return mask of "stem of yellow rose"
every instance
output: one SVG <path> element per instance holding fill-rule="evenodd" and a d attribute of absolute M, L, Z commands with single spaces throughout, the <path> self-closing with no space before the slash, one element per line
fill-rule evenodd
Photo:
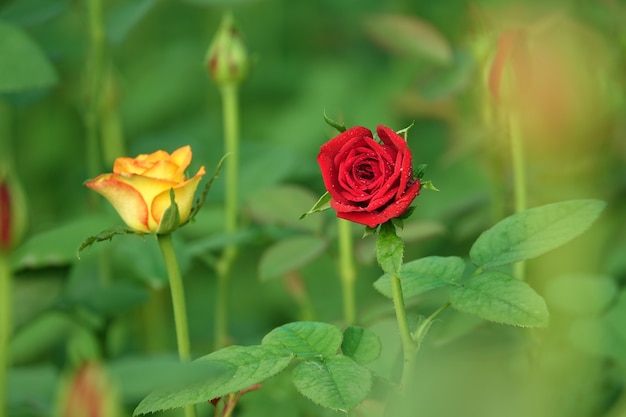
<path fill-rule="evenodd" d="M 403 362 L 401 382 L 401 388 L 403 391 L 410 385 L 414 365 L 413 364 L 417 351 L 417 346 L 414 342 L 411 333 L 407 317 L 400 277 L 393 275 L 390 276 L 392 290 L 393 300 L 396 317 L 400 332 L 403 350 Z"/>
<path fill-rule="evenodd" d="M 228 83 L 219 87 L 222 99 L 224 131 L 224 140 L 225 152 L 229 155 L 226 164 L 225 216 L 225 232 L 232 235 L 237 231 L 238 209 L 238 182 L 239 148 L 239 119 L 238 86 L 234 83 Z M 220 349 L 228 344 L 228 306 L 230 273 L 232 265 L 237 255 L 237 246 L 232 244 L 225 247 L 224 251 L 217 263 L 217 293 L 215 323 L 215 348 Z"/>
<path fill-rule="evenodd" d="M 6 400 L 7 386 L 7 376 L 9 363 L 8 356 L 8 348 L 12 325 L 12 276 L 8 254 L 0 253 L 0 415 L 8 415 L 8 409 Z"/>
<path fill-rule="evenodd" d="M 523 139 L 521 129 L 516 118 L 513 115 L 509 120 L 509 128 L 511 144 L 511 156 L 513 171 L 514 190 L 515 212 L 521 212 L 527 208 L 527 196 L 526 175 L 524 149 Z M 514 265 L 514 275 L 519 279 L 524 280 L 525 276 L 525 262 L 519 262 Z"/>
<path fill-rule="evenodd" d="M 157 238 L 166 267 L 168 273 L 174 316 L 178 352 L 180 360 L 185 362 L 190 360 L 190 346 L 184 289 L 178 261 L 175 252 L 171 234 L 157 234 Z M 195 406 L 190 405 L 185 407 L 185 417 L 196 417 Z"/>
<path fill-rule="evenodd" d="M 339 261 L 340 263 L 340 276 L 342 285 L 343 299 L 343 308 L 345 325 L 349 326 L 354 324 L 356 320 L 356 304 L 355 289 L 356 275 L 353 254 L 353 243 L 351 229 L 351 222 L 344 219 L 338 218 Z"/>

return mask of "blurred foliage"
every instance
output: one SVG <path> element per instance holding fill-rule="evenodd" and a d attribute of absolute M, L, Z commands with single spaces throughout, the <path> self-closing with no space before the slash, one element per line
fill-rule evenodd
<path fill-rule="evenodd" d="M 111 170 L 110 141 L 122 139 L 127 156 L 192 145 L 192 171 L 200 165 L 215 166 L 223 155 L 220 95 L 209 79 L 203 58 L 224 11 L 231 10 L 253 59 L 250 75 L 241 90 L 241 231 L 234 235 L 223 234 L 223 181 L 218 177 L 195 221 L 176 233 L 175 242 L 185 279 L 193 357 L 211 353 L 216 260 L 222 247 L 236 242 L 241 251 L 233 271 L 230 332 L 233 344 L 257 344 L 270 329 L 301 319 L 341 324 L 341 290 L 337 267 L 336 222 L 331 211 L 298 219 L 324 191 L 316 160 L 320 145 L 336 134 L 323 120 L 323 112 L 348 126 L 384 124 L 398 130 L 414 123 L 407 138 L 417 164 L 427 163 L 426 179 L 432 179 L 441 192 L 422 191 L 416 209 L 400 234 L 405 242 L 405 261 L 431 256 L 465 256 L 480 233 L 512 212 L 510 155 L 502 120 L 504 106 L 494 101 L 487 83 L 501 33 L 517 29 L 528 33 L 528 57 L 521 61 L 545 94 L 532 103 L 542 114 L 532 116 L 525 145 L 530 207 L 572 198 L 596 198 L 609 202 L 600 222 L 576 241 L 528 263 L 528 283 L 545 297 L 552 316 L 548 329 L 530 331 L 483 322 L 449 310 L 433 326 L 418 357 L 418 391 L 411 399 L 423 415 L 617 417 L 626 414 L 626 136 L 624 90 L 626 59 L 626 4 L 622 1 L 515 2 L 504 0 L 426 2 L 361 0 L 296 2 L 287 0 L 110 0 L 102 2 L 103 56 L 97 167 L 89 167 L 87 131 L 93 77 L 89 6 L 97 0 L 0 0 L 0 152 L 10 153 L 28 201 L 29 227 L 26 241 L 14 251 L 14 325 L 8 388 L 11 417 L 54 416 L 61 377 L 87 360 L 101 361 L 118 387 L 128 415 L 172 366 L 175 339 L 166 275 L 153 237 L 118 236 L 75 255 L 84 238 L 122 223 L 110 207 L 81 184 L 93 173 Z M 374 261 L 374 237 L 360 239 L 362 228 L 354 226 L 359 324 L 377 333 L 383 343 L 382 356 L 367 366 L 389 378 L 396 377 L 399 342 L 390 302 L 371 286 L 381 273 Z M 284 376 L 278 375 L 242 398 L 238 416 L 273 416 L 279 408 L 283 417 L 334 415 L 303 399 Z M 436 290 L 407 299 L 413 321 L 431 313 L 445 296 Z M 356 408 L 358 415 L 375 416 L 386 389 L 375 380 L 371 398 Z M 545 35 L 561 55 L 540 49 Z M 577 122 L 560 125 L 571 108 Z M 541 117 L 556 122 L 540 130 Z"/>

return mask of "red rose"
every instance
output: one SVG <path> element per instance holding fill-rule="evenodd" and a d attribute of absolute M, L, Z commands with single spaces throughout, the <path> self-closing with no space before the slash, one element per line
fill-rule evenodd
<path fill-rule="evenodd" d="M 325 185 L 331 197 L 330 206 L 336 210 L 339 217 L 374 228 L 390 219 L 400 216 L 405 212 L 420 191 L 420 180 L 413 177 L 412 162 L 412 155 L 403 138 L 387 127 L 379 125 L 376 130 L 381 143 L 373 139 L 373 135 L 369 129 L 357 126 L 349 129 L 335 137 L 322 146 L 318 159 Z"/>

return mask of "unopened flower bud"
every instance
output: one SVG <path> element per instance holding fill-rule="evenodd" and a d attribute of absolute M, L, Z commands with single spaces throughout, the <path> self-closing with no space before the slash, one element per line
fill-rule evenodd
<path fill-rule="evenodd" d="M 62 390 L 63 393 L 61 402 L 60 417 L 118 417 L 120 409 L 118 392 L 113 383 L 101 365 L 96 362 L 86 362 L 78 368 L 76 372 L 70 377 L 67 384 Z"/>
<path fill-rule="evenodd" d="M 223 18 L 220 26 L 208 50 L 206 57 L 206 65 L 210 76 L 219 86 L 228 85 L 237 85 L 246 79 L 249 71 L 249 58 L 244 44 L 235 25 L 232 15 L 226 14 Z"/>
<path fill-rule="evenodd" d="M 0 252 L 8 252 L 18 245 L 22 240 L 25 234 L 27 222 L 26 210 L 27 210 L 24 194 L 20 185 L 13 173 L 5 166 L 0 166 Z"/>

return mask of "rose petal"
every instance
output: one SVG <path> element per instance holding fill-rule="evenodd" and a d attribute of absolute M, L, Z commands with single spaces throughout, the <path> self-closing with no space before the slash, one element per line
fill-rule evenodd
<path fill-rule="evenodd" d="M 337 167 L 334 163 L 334 158 L 345 145 L 359 138 L 363 138 L 367 137 L 371 138 L 372 134 L 370 130 L 363 127 L 356 126 L 345 131 L 321 146 L 318 156 L 318 163 L 320 167 L 325 186 L 333 198 L 346 202 L 347 201 L 339 192 L 338 174 Z"/>
<path fill-rule="evenodd" d="M 403 138 L 391 129 L 380 124 L 377 128 L 377 133 L 383 142 L 395 147 L 403 158 L 396 161 L 396 167 L 400 167 L 400 173 L 399 177 L 400 181 L 397 191 L 396 198 L 399 198 L 404 191 L 409 181 L 413 180 L 412 158 L 412 154 L 409 149 L 405 139 Z"/>
<path fill-rule="evenodd" d="M 143 172 L 141 175 L 152 178 L 158 179 L 162 179 L 170 181 L 181 182 L 185 180 L 184 176 L 184 172 L 181 172 L 178 165 L 168 160 L 156 162 L 153 166 Z"/>
<path fill-rule="evenodd" d="M 192 159 L 192 151 L 190 146 L 186 145 L 174 151 L 171 155 L 171 161 L 180 167 L 180 174 L 183 174 L 189 165 Z"/>
<path fill-rule="evenodd" d="M 141 194 L 135 188 L 123 181 L 120 181 L 121 176 L 116 174 L 102 174 L 96 178 L 85 183 L 86 186 L 101 194 L 111 203 L 125 223 L 132 229 L 143 232 L 149 232 L 150 228 L 148 222 L 148 208 Z"/>
<path fill-rule="evenodd" d="M 198 171 L 195 176 L 188 180 L 173 187 L 175 195 L 175 200 L 178 206 L 181 224 L 188 219 L 193 203 L 193 198 L 198 185 L 202 177 L 206 173 L 203 165 Z M 151 210 L 152 217 L 150 223 L 155 222 L 155 231 L 158 226 L 165 210 L 171 205 L 170 191 L 171 187 L 156 196 L 152 201 Z"/>
<path fill-rule="evenodd" d="M 341 211 L 341 205 L 338 205 L 331 200 L 331 205 L 337 212 L 337 217 L 368 226 L 373 228 L 393 218 L 400 216 L 406 211 L 420 191 L 420 183 L 417 179 L 406 191 L 401 198 L 395 201 L 380 211 L 376 211 L 372 212 L 364 210 L 356 211 Z"/>

